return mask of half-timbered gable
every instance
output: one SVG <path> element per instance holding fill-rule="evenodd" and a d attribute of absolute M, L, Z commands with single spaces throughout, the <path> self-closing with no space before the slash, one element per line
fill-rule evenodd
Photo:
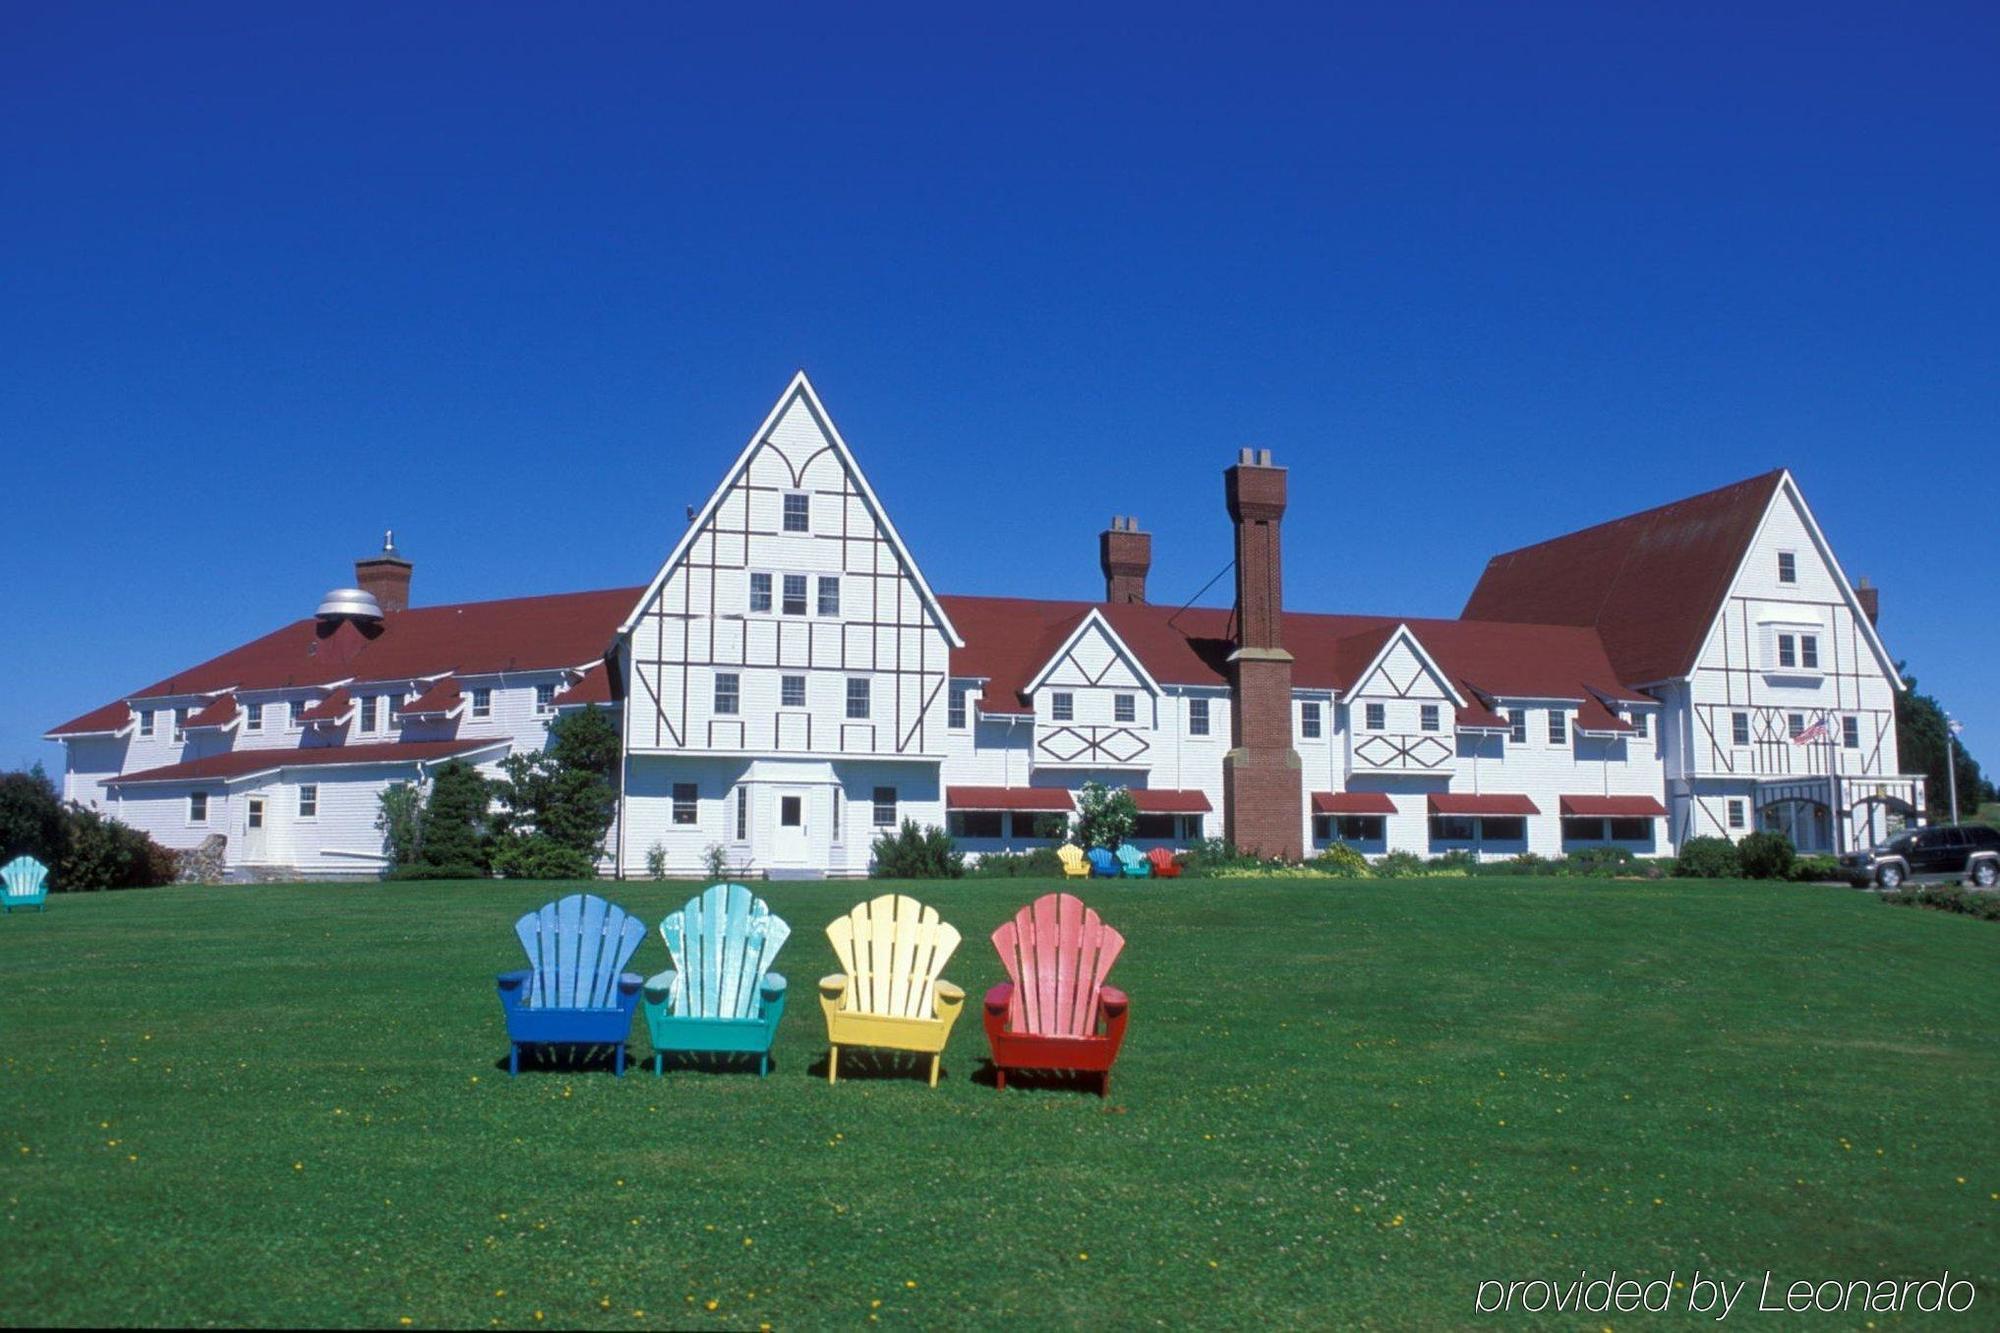
<path fill-rule="evenodd" d="M 1395 625 L 1375 634 L 1360 637 L 1351 651 L 1369 654 L 1347 694 L 1345 712 L 1351 770 L 1358 773 L 1400 774 L 1450 773 L 1456 752 L 1455 714 L 1466 701 L 1407 625 Z"/>
<path fill-rule="evenodd" d="M 1151 770 L 1156 748 L 1161 690 L 1134 652 L 1122 641 L 1098 609 L 1087 611 L 1023 690 L 1034 710 L 1033 761 L 1037 768 L 1086 771 Z"/>

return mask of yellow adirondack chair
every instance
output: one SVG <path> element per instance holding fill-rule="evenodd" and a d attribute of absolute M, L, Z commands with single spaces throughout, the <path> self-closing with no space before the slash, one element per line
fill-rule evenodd
<path fill-rule="evenodd" d="M 1057 848 L 1057 855 L 1061 863 L 1066 877 L 1075 877 L 1088 878 L 1091 873 L 1091 867 L 1083 851 L 1073 844 L 1066 843 Z"/>
<path fill-rule="evenodd" d="M 961 938 L 958 929 L 940 920 L 936 910 L 904 895 L 886 894 L 858 905 L 828 925 L 827 934 L 845 972 L 825 977 L 818 983 L 829 1039 L 828 1082 L 836 1083 L 840 1048 L 845 1045 L 930 1053 L 929 1084 L 936 1087 L 941 1053 L 964 1003 L 963 989 L 938 977 Z"/>

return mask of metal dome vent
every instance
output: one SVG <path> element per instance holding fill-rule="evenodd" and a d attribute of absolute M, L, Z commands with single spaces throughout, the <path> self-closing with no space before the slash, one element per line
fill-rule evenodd
<path fill-rule="evenodd" d="M 383 612 L 375 596 L 361 588 L 345 587 L 331 590 L 326 594 L 317 608 L 316 617 L 322 620 L 335 620 L 345 618 L 361 620 L 379 620 L 383 618 Z"/>

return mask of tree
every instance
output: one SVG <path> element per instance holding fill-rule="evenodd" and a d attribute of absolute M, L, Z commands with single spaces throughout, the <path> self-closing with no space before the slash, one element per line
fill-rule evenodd
<path fill-rule="evenodd" d="M 420 863 L 424 786 L 419 782 L 397 782 L 384 789 L 378 797 L 379 807 L 375 827 L 383 833 L 386 852 L 393 867 L 403 867 Z"/>
<path fill-rule="evenodd" d="M 1926 776 L 1929 816 L 1936 822 L 1950 818 L 1950 782 L 1946 766 L 1948 753 L 1955 759 L 1958 798 L 1962 818 L 1970 817 L 1982 802 L 1993 799 L 1993 789 L 1983 776 L 1979 765 L 1960 744 L 1949 744 L 1948 723 L 1943 709 L 1935 698 L 1917 691 L 1917 680 L 1899 662 L 1898 669 L 1908 687 L 1896 697 L 1897 742 L 1902 771 Z"/>
<path fill-rule="evenodd" d="M 1138 813 L 1134 799 L 1125 787 L 1107 788 L 1102 783 L 1093 780 L 1085 782 L 1077 798 L 1079 812 L 1075 833 L 1077 842 L 1084 847 L 1101 847 L 1112 851 L 1134 834 Z"/>
<path fill-rule="evenodd" d="M 435 771 L 419 824 L 420 847 L 418 864 L 485 874 L 491 861 L 488 828 L 489 782 L 476 769 L 460 760 L 451 760 Z"/>
<path fill-rule="evenodd" d="M 31 856 L 50 867 L 56 866 L 66 845 L 66 821 L 62 800 L 39 762 L 31 770 L 0 773 L 0 864 L 22 855 Z"/>
<path fill-rule="evenodd" d="M 503 837 L 532 836 L 595 859 L 616 814 L 617 793 L 614 779 L 620 752 L 619 735 L 608 711 L 593 707 L 559 716 L 549 724 L 549 744 L 543 751 L 511 755 L 500 764 L 505 775 L 495 788 L 502 807 L 493 820 L 496 831 Z"/>

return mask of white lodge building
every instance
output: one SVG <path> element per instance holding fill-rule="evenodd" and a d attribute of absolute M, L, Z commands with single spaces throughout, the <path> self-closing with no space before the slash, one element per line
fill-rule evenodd
<path fill-rule="evenodd" d="M 935 594 L 807 381 L 797 375 L 646 587 L 427 608 L 407 605 L 412 567 L 389 546 L 309 617 L 62 725 L 65 794 L 183 848 L 222 834 L 229 868 L 242 876 L 378 874 L 386 863 L 375 817 L 381 790 L 455 757 L 491 770 L 510 751 L 544 745 L 547 718 L 591 703 L 619 710 L 627 749 L 606 870 L 640 876 L 659 854 L 674 873 L 698 873 L 714 847 L 743 875 L 865 875 L 875 834 L 906 819 L 947 826 L 972 853 L 1027 846 L 1091 778 L 1134 791 L 1143 845 L 1228 835 L 1241 846 L 1292 856 L 1341 839 L 1367 852 L 1561 855 L 1608 842 L 1665 855 L 1689 836 L 1781 829 L 1806 851 L 1848 848 L 1923 810 L 1924 780 L 1898 770 L 1893 701 L 1901 682 L 1875 628 L 1875 590 L 1850 585 L 1789 473 L 1778 471 L 1492 559 L 1458 620 L 1302 613 L 1282 608 L 1279 556 L 1286 473 L 1247 449 L 1224 477 L 1237 547 L 1235 606 L 1176 610 L 1144 601 L 1151 537 L 1123 518 L 1099 537 L 1107 598 L 1095 603 Z"/>

